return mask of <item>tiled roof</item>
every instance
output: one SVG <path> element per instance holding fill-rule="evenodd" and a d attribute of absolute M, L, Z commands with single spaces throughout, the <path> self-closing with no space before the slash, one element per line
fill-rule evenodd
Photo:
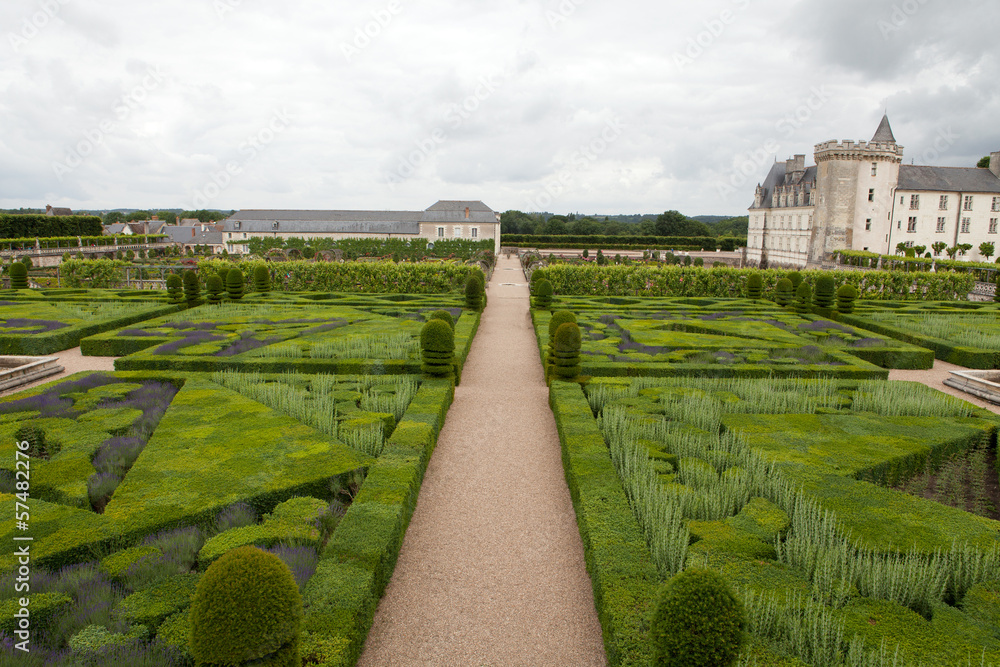
<path fill-rule="evenodd" d="M 976 168 L 919 166 L 913 165 L 900 165 L 898 185 L 899 190 L 935 191 L 973 193 L 1000 193 L 1000 179 L 988 169 Z"/>

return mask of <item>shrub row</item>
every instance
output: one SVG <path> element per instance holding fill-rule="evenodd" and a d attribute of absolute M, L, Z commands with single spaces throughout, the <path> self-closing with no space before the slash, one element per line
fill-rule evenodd
<path fill-rule="evenodd" d="M 111 235 L 89 236 L 70 236 L 39 238 L 34 237 L 16 238 L 7 238 L 0 242 L 0 247 L 15 250 L 34 250 L 37 242 L 42 249 L 52 249 L 63 248 L 71 250 L 79 250 L 81 241 L 84 249 L 93 246 L 106 246 L 142 244 L 154 242 L 169 238 L 167 234 L 151 234 L 149 235 Z"/>
<path fill-rule="evenodd" d="M 564 468 L 584 548 L 585 561 L 592 581 L 595 603 L 602 629 L 609 665 L 650 665 L 651 648 L 649 638 L 648 615 L 660 580 L 645 539 L 635 519 L 587 400 L 578 384 L 559 382 L 550 387 L 550 401 L 560 438 Z"/>
<path fill-rule="evenodd" d="M 929 336 L 916 332 L 891 326 L 866 318 L 862 315 L 841 315 L 840 321 L 931 350 L 936 358 L 957 365 L 975 369 L 989 369 L 1000 368 L 1000 351 L 986 350 L 960 345 L 950 341 Z"/>
<path fill-rule="evenodd" d="M 776 284 L 787 272 L 777 270 L 683 267 L 579 266 L 557 265 L 544 268 L 544 275 L 552 284 L 556 295 L 639 296 L 744 297 L 748 294 L 747 281 L 751 275 L 761 275 L 764 297 L 772 299 Z M 913 274 L 885 271 L 833 271 L 835 285 L 851 284 L 859 291 L 858 299 L 877 300 L 924 299 L 929 300 L 965 300 L 974 287 L 974 279 L 972 275 L 951 273 L 937 274 L 919 273 Z M 814 284 L 819 277 L 832 272 L 802 270 L 801 274 L 807 283 Z"/>
<path fill-rule="evenodd" d="M 39 237 L 98 236 L 102 234 L 102 225 L 100 217 L 79 215 L 67 216 L 48 216 L 44 214 L 31 214 L 27 215 L 11 214 L 0 214 L 0 239 L 18 239 Z"/>
<path fill-rule="evenodd" d="M 370 468 L 363 486 L 322 554 L 320 564 L 304 591 L 303 654 L 320 667 L 349 667 L 355 663 L 363 647 L 379 600 L 392 574 L 406 529 L 416 505 L 419 489 L 445 415 L 455 393 L 450 381 L 425 379 L 377 461 Z"/>
<path fill-rule="evenodd" d="M 855 251 L 843 250 L 835 252 L 835 259 L 844 265 L 875 268 L 881 263 L 883 269 L 909 271 L 930 271 L 933 266 L 936 271 L 952 271 L 962 273 L 973 273 L 978 281 L 992 282 L 1000 268 L 996 263 L 955 260 L 944 257 L 909 257 L 898 255 L 883 255 L 866 251 Z"/>
<path fill-rule="evenodd" d="M 346 260 L 361 257 L 383 257 L 394 256 L 403 259 L 417 259 L 427 256 L 447 257 L 451 256 L 463 260 L 472 259 L 477 253 L 488 250 L 492 251 L 495 242 L 491 239 L 472 240 L 468 239 L 435 239 L 433 250 L 428 250 L 429 239 L 420 238 L 408 239 L 403 238 L 381 239 L 335 239 L 327 238 L 305 239 L 298 237 L 284 238 L 257 238 L 249 240 L 248 244 L 250 252 L 257 255 L 263 255 L 271 249 L 292 250 L 303 250 L 310 247 L 313 251 L 341 250 Z M 233 240 L 232 244 L 242 244 L 248 242 Z"/>

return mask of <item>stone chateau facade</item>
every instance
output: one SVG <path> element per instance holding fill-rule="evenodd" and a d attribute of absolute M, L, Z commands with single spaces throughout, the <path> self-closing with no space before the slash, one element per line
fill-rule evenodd
<path fill-rule="evenodd" d="M 994 256 L 1000 255 L 998 224 L 1000 217 L 1000 152 L 992 152 L 989 169 L 902 165 L 904 150 L 895 140 L 887 116 L 883 118 L 871 141 L 829 141 L 815 145 L 815 165 L 806 167 L 804 154 L 774 164 L 765 181 L 757 186 L 753 204 L 749 209 L 747 260 L 750 265 L 799 268 L 821 265 L 835 250 L 852 249 L 892 255 L 900 241 L 910 247 L 924 245 L 929 253 L 934 242 L 944 242 L 948 248 L 966 243 L 973 246 L 963 259 L 983 261 L 978 246 L 986 240 L 996 245 Z"/>

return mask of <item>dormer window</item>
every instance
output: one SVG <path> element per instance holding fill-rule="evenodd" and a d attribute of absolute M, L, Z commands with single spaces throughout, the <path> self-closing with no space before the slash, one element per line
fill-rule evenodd
<path fill-rule="evenodd" d="M 241 222 L 239 221 L 235 221 L 234 224 L 234 229 L 236 230 L 240 230 L 241 226 Z"/>
<path fill-rule="evenodd" d="M 277 221 L 273 221 L 272 224 L 272 230 L 277 230 L 279 226 L 279 222 Z"/>

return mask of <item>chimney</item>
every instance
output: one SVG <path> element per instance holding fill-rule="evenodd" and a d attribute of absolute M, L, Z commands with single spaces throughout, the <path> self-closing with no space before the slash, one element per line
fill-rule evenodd
<path fill-rule="evenodd" d="M 786 174 L 792 174 L 805 171 L 805 154 L 797 154 L 791 159 L 786 160 Z"/>
<path fill-rule="evenodd" d="M 470 209 L 471 208 L 467 207 L 465 209 L 465 219 L 469 219 L 470 217 Z"/>
<path fill-rule="evenodd" d="M 158 220 L 158 216 L 157 214 L 153 214 L 151 217 L 151 218 L 153 221 L 157 221 Z"/>
<path fill-rule="evenodd" d="M 990 160 L 990 171 L 996 176 L 1000 179 L 1000 151 L 991 153 Z"/>
<path fill-rule="evenodd" d="M 51 216 L 53 215 L 52 206 L 50 205 L 46 205 L 46 214 L 47 216 Z"/>

